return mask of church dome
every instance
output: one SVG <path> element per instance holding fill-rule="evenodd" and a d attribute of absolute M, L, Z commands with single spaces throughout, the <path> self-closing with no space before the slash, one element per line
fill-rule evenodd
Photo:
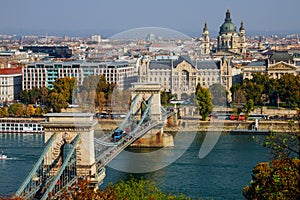
<path fill-rule="evenodd" d="M 225 21 L 220 28 L 220 30 L 219 34 L 229 33 L 233 33 L 236 32 L 236 27 L 232 22 L 230 15 L 230 11 L 228 10 L 227 9 Z"/>

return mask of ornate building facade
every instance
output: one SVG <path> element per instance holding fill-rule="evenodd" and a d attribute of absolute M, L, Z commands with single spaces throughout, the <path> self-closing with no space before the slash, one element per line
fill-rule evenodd
<path fill-rule="evenodd" d="M 176 94 L 178 99 L 181 99 L 187 96 L 194 94 L 196 89 L 197 84 L 200 83 L 204 87 L 209 88 L 212 84 L 219 83 L 225 86 L 228 92 L 232 84 L 232 68 L 230 60 L 224 58 L 220 60 L 216 61 L 212 60 L 196 61 L 191 60 L 189 56 L 180 56 L 176 59 L 170 59 L 152 60 L 148 58 L 144 58 L 140 60 L 139 65 L 139 82 L 153 82 L 160 83 L 162 86 L 164 91 L 169 92 Z"/>
<path fill-rule="evenodd" d="M 263 73 L 267 74 L 272 78 L 276 79 L 280 79 L 281 76 L 285 74 L 292 74 L 296 75 L 300 74 L 300 63 L 295 61 L 293 57 L 289 54 L 286 52 L 274 52 L 268 59 L 261 61 L 259 61 L 253 62 L 246 66 L 244 66 L 243 73 L 243 79 L 251 79 L 253 78 L 253 74 L 258 73 Z"/>
<path fill-rule="evenodd" d="M 224 23 L 220 26 L 219 35 L 217 39 L 217 44 L 216 53 L 220 53 L 245 54 L 246 52 L 246 34 L 243 22 L 242 21 L 238 33 L 236 27 L 232 21 L 231 16 L 231 14 L 229 10 L 227 10 L 225 19 Z M 205 54 L 209 54 L 211 49 L 209 33 L 207 23 L 205 23 L 202 34 L 202 37 L 200 38 L 201 42 L 201 53 Z"/>
<path fill-rule="evenodd" d="M 236 27 L 233 23 L 230 15 L 231 15 L 229 10 L 227 10 L 226 15 L 225 22 L 221 25 L 218 38 L 217 45 L 217 52 L 227 52 L 239 54 L 243 54 L 246 53 L 246 36 L 244 26 L 242 21 L 240 26 L 239 33 L 237 32 Z"/>

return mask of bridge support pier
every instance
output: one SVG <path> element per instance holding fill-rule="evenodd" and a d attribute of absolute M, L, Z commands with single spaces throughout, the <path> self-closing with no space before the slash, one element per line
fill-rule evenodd
<path fill-rule="evenodd" d="M 64 146 L 74 139 L 78 133 L 80 135 L 80 139 L 76 147 L 76 175 L 79 177 L 90 177 L 93 181 L 97 182 L 102 180 L 94 180 L 97 176 L 95 159 L 94 140 L 94 127 L 98 121 L 93 120 L 93 115 L 89 113 L 50 113 L 46 115 L 46 120 L 43 124 L 45 134 L 44 138 L 45 142 L 55 133 L 56 137 L 51 147 L 47 153 L 44 159 L 44 166 L 45 168 L 51 165 L 55 165 L 54 166 L 51 171 L 51 174 L 54 175 L 58 172 L 62 164 L 63 158 L 63 152 Z"/>
<path fill-rule="evenodd" d="M 133 147 L 155 147 L 161 148 L 159 147 L 173 147 L 174 145 L 173 136 L 170 134 L 162 132 L 162 129 L 156 129 L 154 128 L 145 135 L 144 136 L 140 138 L 132 144 L 130 145 Z"/>
<path fill-rule="evenodd" d="M 136 113 L 140 109 L 141 103 L 142 102 L 148 99 L 152 96 L 152 100 L 150 106 L 150 110 L 151 120 L 156 121 L 161 121 L 162 119 L 161 99 L 160 97 L 161 89 L 161 85 L 157 83 L 133 83 L 132 86 L 133 86 L 131 90 L 131 96 L 132 100 L 137 94 L 139 99 L 138 98 L 136 106 L 133 110 L 133 113 Z M 161 128 L 154 128 L 150 130 L 147 134 L 140 138 L 134 143 L 130 146 L 143 147 L 163 147 L 174 146 L 173 137 L 172 135 L 163 132 L 163 127 L 159 127 Z"/>

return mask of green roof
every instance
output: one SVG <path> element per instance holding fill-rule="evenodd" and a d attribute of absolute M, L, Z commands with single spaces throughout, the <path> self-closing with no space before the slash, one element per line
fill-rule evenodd
<path fill-rule="evenodd" d="M 232 22 L 232 20 L 230 16 L 230 11 L 228 10 L 227 9 L 225 21 L 220 28 L 220 32 L 218 33 L 222 34 L 227 33 L 231 33 L 236 32 L 236 27 Z"/>

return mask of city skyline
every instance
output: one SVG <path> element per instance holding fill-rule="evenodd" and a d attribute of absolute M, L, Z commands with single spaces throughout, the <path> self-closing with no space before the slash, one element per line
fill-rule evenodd
<path fill-rule="evenodd" d="M 185 2 L 176 0 L 174 1 L 162 1 L 154 0 L 150 2 L 134 0 L 124 1 L 115 0 L 102 2 L 93 0 L 83 1 L 76 0 L 70 1 L 62 1 L 54 0 L 49 2 L 45 1 L 32 0 L 28 1 L 15 0 L 2 2 L 0 13 L 1 20 L 0 23 L 0 34 L 11 34 L 70 35 L 79 36 L 93 34 L 100 34 L 109 37 L 117 33 L 135 28 L 146 27 L 159 27 L 171 29 L 178 31 L 190 36 L 200 36 L 205 22 L 207 22 L 209 30 L 212 35 L 216 35 L 220 27 L 224 21 L 226 9 L 230 9 L 233 22 L 238 28 L 243 20 L 247 34 L 258 33 L 264 34 L 269 33 L 296 33 L 300 32 L 297 20 L 300 16 L 300 13 L 296 11 L 300 6 L 300 2 L 296 0 L 290 0 L 286 2 L 275 0 L 257 1 L 259 0 L 241 2 L 232 0 L 224 1 L 205 1 L 189 0 Z"/>

